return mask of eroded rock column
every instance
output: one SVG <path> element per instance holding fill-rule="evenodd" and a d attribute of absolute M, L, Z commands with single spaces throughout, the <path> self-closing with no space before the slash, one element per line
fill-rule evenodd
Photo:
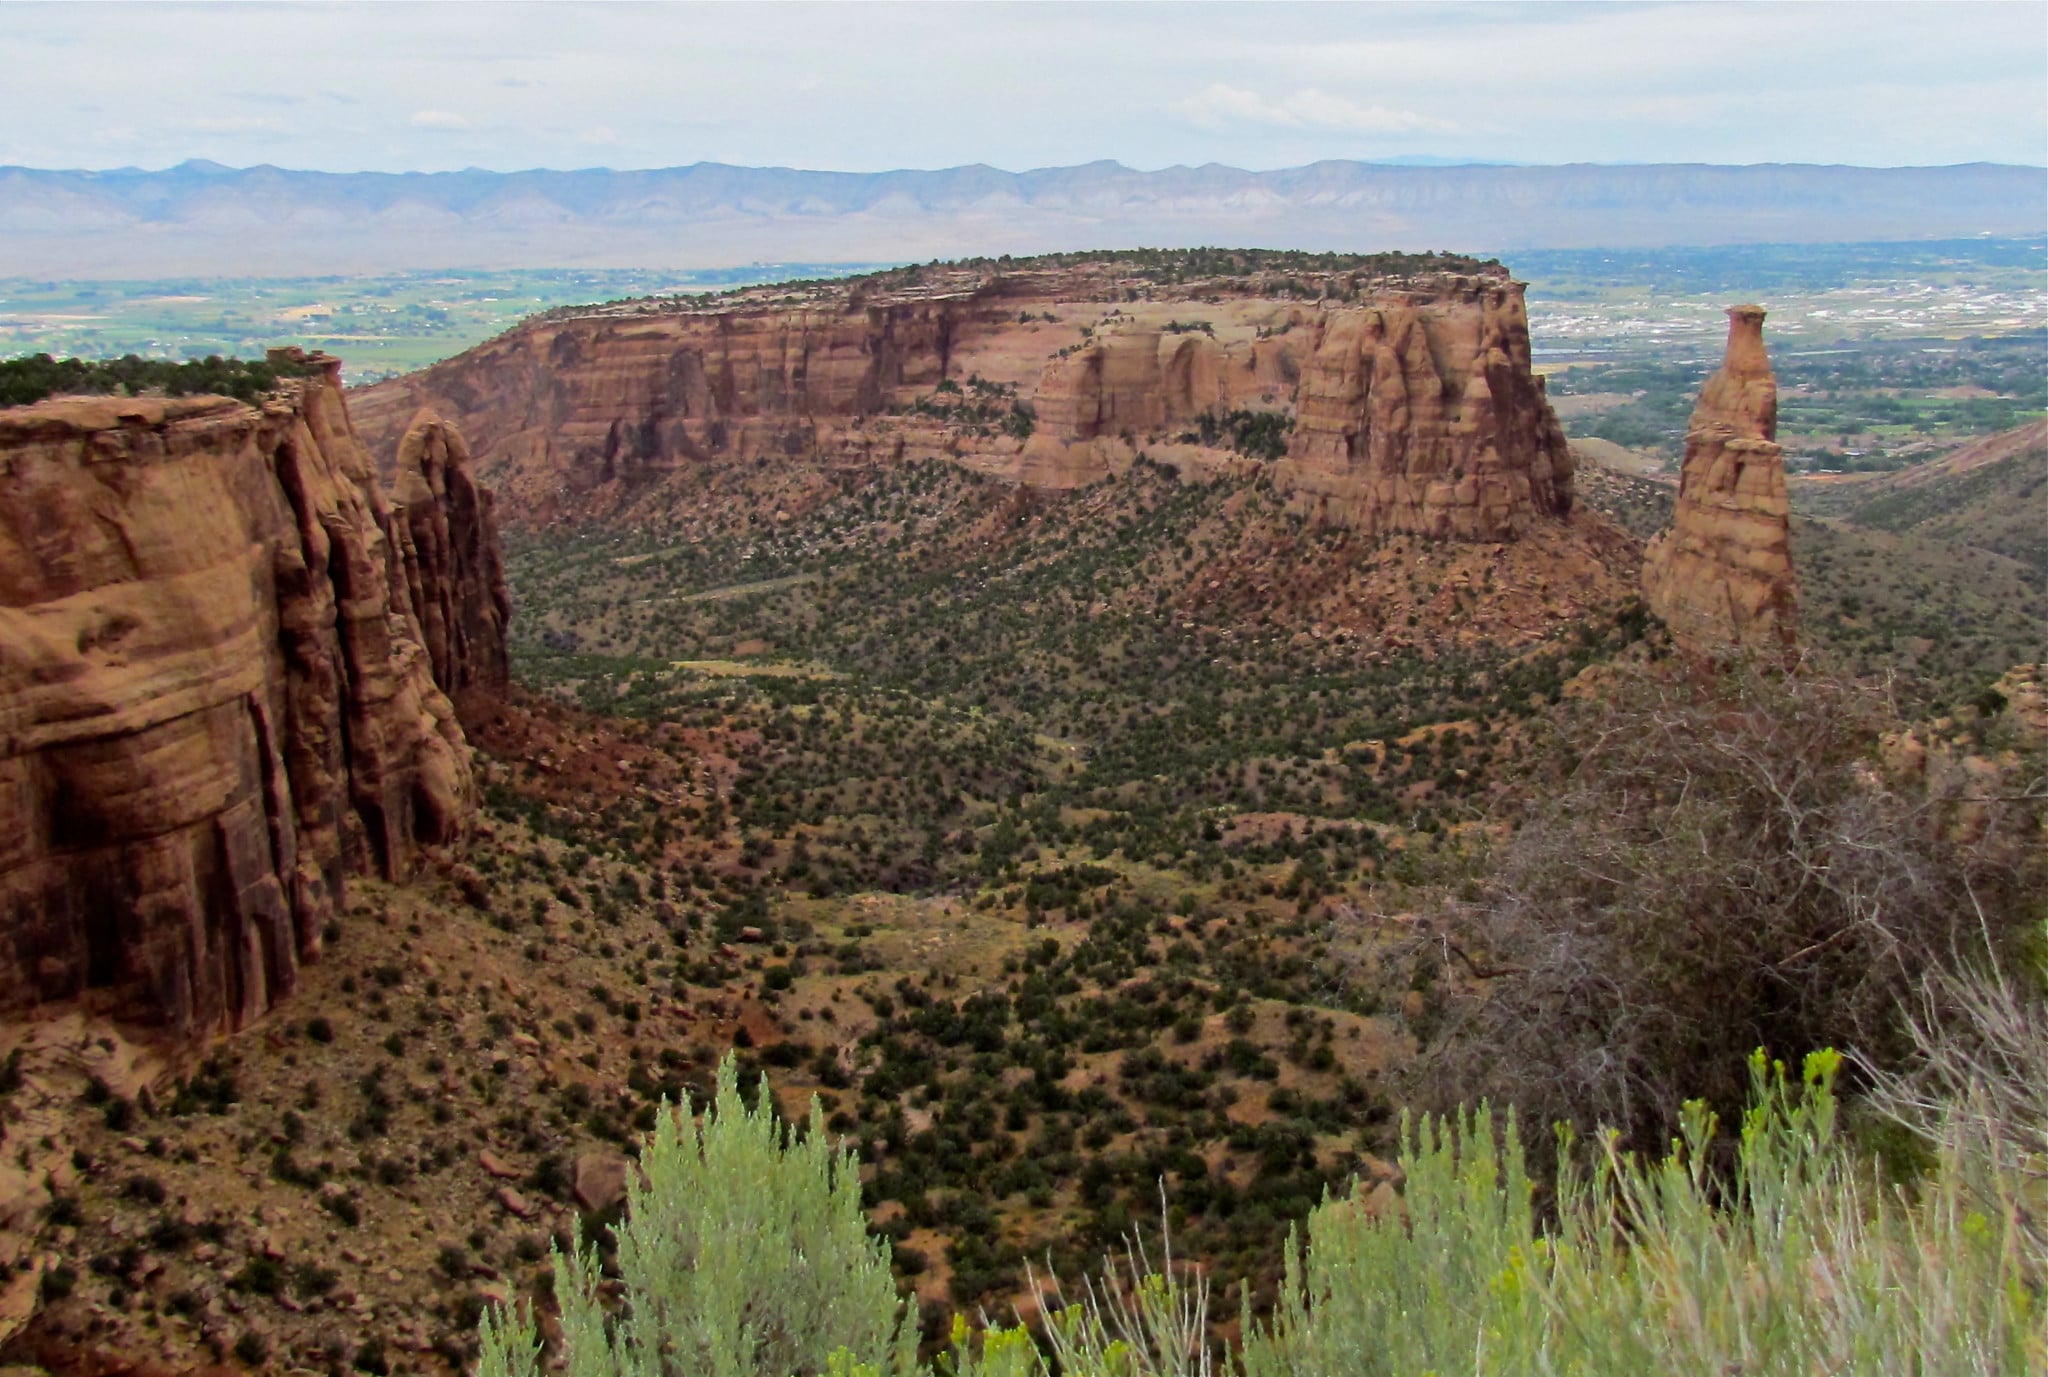
<path fill-rule="evenodd" d="M 1723 366 L 1706 381 L 1689 425 L 1673 526 L 1652 541 L 1645 555 L 1643 585 L 1646 603 L 1670 628 L 1680 647 L 1698 655 L 1731 649 L 1789 651 L 1796 636 L 1796 586 L 1789 548 L 1789 504 L 1781 448 L 1776 442 L 1776 386 L 1762 339 L 1763 308 L 1746 304 L 1729 309 L 1729 333 Z"/>

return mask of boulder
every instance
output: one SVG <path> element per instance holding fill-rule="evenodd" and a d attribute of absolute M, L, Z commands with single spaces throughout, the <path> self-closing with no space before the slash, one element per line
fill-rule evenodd
<path fill-rule="evenodd" d="M 573 1164 L 571 1182 L 572 1195 L 586 1213 L 604 1214 L 624 1200 L 630 1163 L 623 1155 L 614 1152 L 592 1151 L 579 1154 Z"/>
<path fill-rule="evenodd" d="M 499 1187 L 492 1196 L 502 1209 L 517 1218 L 524 1220 L 533 1218 L 538 1212 L 537 1207 L 511 1186 Z"/>

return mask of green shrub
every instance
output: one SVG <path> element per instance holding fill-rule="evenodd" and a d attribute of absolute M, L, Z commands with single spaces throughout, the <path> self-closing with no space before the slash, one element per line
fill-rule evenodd
<path fill-rule="evenodd" d="M 686 1096 L 680 1113 L 661 1113 L 640 1157 L 645 1179 L 629 1181 L 627 1219 L 613 1230 L 624 1295 L 619 1314 L 608 1324 L 598 1249 L 586 1244 L 554 1257 L 564 1348 L 571 1373 L 688 1372 L 717 1377 L 822 1373 L 835 1350 L 876 1372 L 914 1372 L 914 1331 L 905 1321 L 892 1278 L 886 1242 L 868 1236 L 855 1156 L 831 1147 L 815 1100 L 808 1128 L 799 1134 L 776 1118 L 765 1082 L 751 1109 L 739 1093 L 737 1066 L 729 1054 L 719 1067 L 715 1095 L 698 1126 Z M 539 1372 L 533 1316 L 499 1309 L 483 1322 L 480 1374 L 533 1377 Z"/>
<path fill-rule="evenodd" d="M 1999 1155 L 1971 1162 L 1965 1137 L 1944 1135 L 1930 1176 L 1906 1192 L 1886 1187 L 1839 1142 L 1833 1080 L 1841 1058 L 1830 1051 L 1809 1056 L 1798 1080 L 1759 1053 L 1749 1061 L 1752 1096 L 1727 1173 L 1711 1166 L 1719 1128 L 1703 1103 L 1686 1107 L 1680 1136 L 1660 1159 L 1625 1153 L 1607 1132 L 1583 1150 L 1562 1134 L 1553 1221 L 1544 1224 L 1513 1118 L 1498 1126 L 1486 1108 L 1403 1126 L 1401 1207 L 1376 1214 L 1349 1200 L 1326 1200 L 1294 1241 L 1271 1322 L 1255 1319 L 1248 1287 L 1236 1363 L 1212 1351 L 1206 1279 L 1129 1246 L 1118 1270 L 1071 1302 L 1048 1295 L 1043 1352 L 1021 1326 L 974 1335 L 959 1318 L 937 1372 L 967 1377 L 1192 1377 L 1233 1369 L 1248 1377 L 1573 1373 L 1591 1377 L 1668 1373 L 2024 1373 L 2048 1370 L 2047 1250 L 2033 1234 L 2024 1172 Z M 669 1121 L 648 1144 L 646 1186 L 634 1186 L 617 1256 L 626 1296 L 608 1336 L 595 1249 L 558 1260 L 568 1372 L 579 1374 L 673 1371 L 879 1377 L 914 1372 L 882 1242 L 864 1237 L 852 1157 L 826 1148 L 815 1114 L 809 1136 L 793 1140 L 767 1113 L 744 1108 L 729 1057 L 703 1131 Z M 498 1311 L 483 1323 L 481 1377 L 537 1377 L 532 1317 Z"/>
<path fill-rule="evenodd" d="M 2048 1355 L 2038 1294 L 2040 1258 L 2025 1260 L 2017 1199 L 1967 1199 L 1950 1160 L 1912 1198 L 1887 1192 L 1843 1150 L 1835 1135 L 1834 1053 L 1809 1056 L 1801 1085 L 1789 1085 L 1783 1068 L 1752 1058 L 1753 1105 L 1743 1120 L 1734 1172 L 1723 1180 L 1707 1164 L 1717 1128 L 1704 1106 L 1689 1106 L 1681 1138 L 1660 1161 L 1618 1153 L 1611 1135 L 1596 1144 L 1590 1173 L 1562 1152 L 1554 1228 L 1539 1230 L 1514 1125 L 1497 1132 L 1483 1111 L 1450 1125 L 1425 1121 L 1409 1139 L 1405 1220 L 1327 1205 L 1310 1218 L 1312 1245 L 1292 1262 L 1273 1327 L 1250 1332 L 1244 1366 L 1251 1375 L 1337 1368 L 1357 1373 L 1573 1371 L 1587 1374 L 1665 1372 L 2030 1372 Z"/>

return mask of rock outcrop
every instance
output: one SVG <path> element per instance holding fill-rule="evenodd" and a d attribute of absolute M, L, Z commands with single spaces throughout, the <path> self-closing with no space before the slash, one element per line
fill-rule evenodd
<path fill-rule="evenodd" d="M 1241 410 L 1277 413 L 1296 422 L 1285 460 L 1260 462 L 1314 520 L 1366 530 L 1484 541 L 1512 539 L 1571 510 L 1571 458 L 1532 366 L 1523 291 L 1499 266 L 1466 261 L 1456 270 L 1237 273 L 1196 280 L 1115 259 L 1028 270 L 983 264 L 910 269 L 844 282 L 756 289 L 708 301 L 625 302 L 537 319 L 423 373 L 366 388 L 355 400 L 359 423 L 380 452 L 396 444 L 421 406 L 456 421 L 475 447 L 480 472 L 511 500 L 519 521 L 604 518 L 628 509 L 655 520 L 686 500 L 690 473 L 710 464 L 800 461 L 838 467 L 941 457 L 1033 487 L 1074 488 L 1193 438 L 1199 419 Z M 1235 456 L 1214 444 L 1202 472 L 1238 471 Z"/>
<path fill-rule="evenodd" d="M 1565 517 L 1571 506 L 1572 459 L 1562 431 L 1531 368 L 1527 321 L 1520 285 L 1498 279 L 1455 278 L 1438 291 L 1400 293 L 1372 306 L 1327 313 L 1313 334 L 1302 368 L 1296 432 L 1280 475 L 1295 491 L 1297 503 L 1325 521 L 1358 529 L 1482 541 L 1515 539 L 1536 520 Z"/>
<path fill-rule="evenodd" d="M 448 693 L 503 682 L 503 603 L 487 502 L 463 472 L 460 438 L 429 420 L 419 426 L 400 507 L 387 503 L 346 409 L 333 362 L 257 409 L 221 398 L 65 398 L 0 413 L 0 817 L 0 1017 L 46 1001 L 85 996 L 92 1009 L 160 1022 L 183 1038 L 242 1025 L 286 996 L 339 906 L 351 871 L 401 878 L 416 868 L 422 846 L 456 839 L 477 801 L 468 748 Z"/>
<path fill-rule="evenodd" d="M 1732 648 L 1777 653 L 1791 649 L 1796 635 L 1796 586 L 1790 553 L 1789 503 L 1781 449 L 1776 442 L 1776 387 L 1762 338 L 1763 308 L 1746 305 L 1729 308 L 1730 327 L 1723 366 L 1706 381 L 1688 428 L 1679 492 L 1671 528 L 1653 539 L 1644 554 L 1643 587 L 1647 606 L 1666 622 L 1679 646 L 1698 655 Z"/>

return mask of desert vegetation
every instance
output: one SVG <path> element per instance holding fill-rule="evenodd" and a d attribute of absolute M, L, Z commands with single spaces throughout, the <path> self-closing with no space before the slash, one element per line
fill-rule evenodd
<path fill-rule="evenodd" d="M 1970 704 L 2007 666 L 2039 660 L 2048 649 L 2048 575 L 2044 575 L 2034 508 L 2048 473 L 2048 452 L 2035 445 L 1998 462 L 1942 482 L 1891 489 L 1794 484 L 1791 545 L 1800 584 L 1800 633 L 1812 656 L 1837 673 L 1885 686 L 1900 713 L 1934 715 Z M 1669 523 L 1675 488 L 1651 478 L 1589 467 L 1579 475 L 1581 499 L 1632 532 L 1646 537 Z"/>
<path fill-rule="evenodd" d="M 1518 1127 L 1483 1110 L 1403 1126 L 1400 1205 L 1328 1200 L 1310 1215 L 1269 1323 L 1245 1316 L 1236 1354 L 1214 1349 L 1207 1277 L 1178 1267 L 1166 1242 L 1128 1242 L 1123 1260 L 1074 1295 L 1033 1278 L 1038 1327 L 955 1324 L 933 1371 L 961 1374 L 1411 1373 L 1565 1370 L 1614 1374 L 1669 1370 L 2033 1371 L 2048 1353 L 2037 1297 L 2044 1254 L 2027 1218 L 2039 1156 L 2013 1161 L 1976 1111 L 1988 1097 L 1977 1063 L 1935 1120 L 1931 1169 L 1907 1191 L 1871 1178 L 1842 1142 L 1835 1085 L 1841 1057 L 1812 1053 L 1796 1073 L 1758 1053 L 1748 1059 L 1748 1100 L 1727 1166 L 1715 1166 L 1721 1128 L 1703 1103 L 1689 1103 L 1667 1151 L 1641 1156 L 1561 1137 L 1548 1207 L 1539 1210 Z M 918 1372 L 906 1316 L 886 1285 L 886 1250 L 861 1232 L 854 1157 L 828 1147 L 816 1109 L 806 1130 L 794 1131 L 744 1106 L 729 1061 L 699 1129 L 687 1104 L 652 1135 L 611 1255 L 594 1244 L 557 1255 L 561 1358 L 573 1371 L 880 1374 Z M 487 1377 L 539 1373 L 540 1342 L 529 1313 L 498 1311 L 484 1318 L 480 1370 Z M 1996 1067 L 2001 1107 L 2039 1113 L 2038 1062 Z"/>

